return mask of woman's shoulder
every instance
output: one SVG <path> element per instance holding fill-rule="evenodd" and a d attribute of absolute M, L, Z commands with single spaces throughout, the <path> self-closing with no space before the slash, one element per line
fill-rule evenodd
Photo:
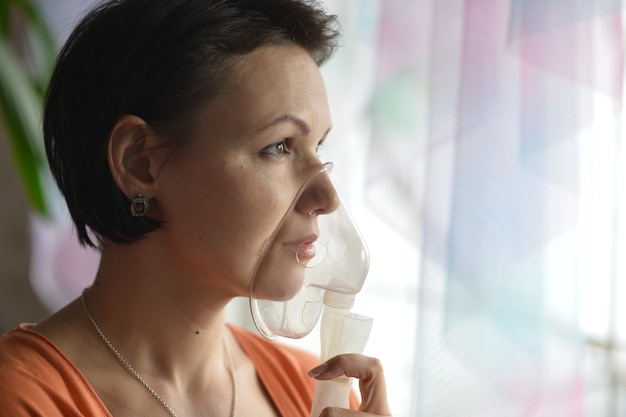
<path fill-rule="evenodd" d="M 7 333 L 0 337 L 0 375 L 4 376 L 8 373 L 14 373 L 16 377 L 29 375 L 38 376 L 48 368 L 50 368 L 51 363 L 57 362 L 59 353 L 53 344 L 40 334 L 32 330 L 33 324 L 26 323 L 20 325 Z"/>
<path fill-rule="evenodd" d="M 0 337 L 0 378 L 3 382 L 0 386 L 0 415 L 24 416 L 28 415 L 65 416 L 83 415 L 88 416 L 110 416 L 78 369 L 57 349 L 55 345 L 42 335 L 32 330 L 33 324 L 23 324 Z"/>

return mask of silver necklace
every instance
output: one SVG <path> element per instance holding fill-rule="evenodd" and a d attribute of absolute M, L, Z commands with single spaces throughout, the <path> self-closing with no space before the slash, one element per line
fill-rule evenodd
<path fill-rule="evenodd" d="M 105 344 L 127 371 L 139 381 L 143 386 L 161 405 L 168 413 L 172 417 L 177 417 L 176 414 L 169 405 L 139 374 L 130 364 L 125 358 L 109 340 L 100 328 L 87 305 L 85 295 L 89 289 L 85 289 L 81 296 L 82 305 L 86 314 L 94 328 Z M 232 383 L 232 389 L 233 393 L 231 411 L 231 417 L 235 417 L 236 413 L 236 404 L 237 394 L 235 374 L 230 353 L 227 342 L 224 337 L 223 344 Z"/>

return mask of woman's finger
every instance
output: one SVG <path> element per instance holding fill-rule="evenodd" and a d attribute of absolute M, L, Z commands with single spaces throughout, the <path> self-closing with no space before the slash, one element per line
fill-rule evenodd
<path fill-rule="evenodd" d="M 381 416 L 391 416 L 387 400 L 386 386 L 383 368 L 378 359 L 358 354 L 343 354 L 334 357 L 309 372 L 309 375 L 319 380 L 328 380 L 343 376 L 353 377 L 359 379 L 359 386 L 362 398 L 362 402 L 359 410 Z M 321 414 L 335 416 L 340 414 Z"/>

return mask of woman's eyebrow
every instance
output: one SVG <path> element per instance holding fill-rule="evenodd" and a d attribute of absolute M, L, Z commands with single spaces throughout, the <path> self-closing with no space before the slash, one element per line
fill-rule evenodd
<path fill-rule="evenodd" d="M 281 123 L 292 123 L 298 126 L 302 133 L 306 135 L 311 132 L 311 128 L 305 121 L 298 117 L 294 115 L 290 114 L 284 114 L 274 119 L 268 123 L 263 126 L 260 130 L 261 132 Z M 322 138 L 326 138 L 333 126 L 329 126 L 328 128 L 322 136 Z"/>
<path fill-rule="evenodd" d="M 266 130 L 276 125 L 283 123 L 291 123 L 297 125 L 303 134 L 310 134 L 311 128 L 305 121 L 298 117 L 294 115 L 290 114 L 284 114 L 274 119 L 262 127 L 260 131 Z"/>

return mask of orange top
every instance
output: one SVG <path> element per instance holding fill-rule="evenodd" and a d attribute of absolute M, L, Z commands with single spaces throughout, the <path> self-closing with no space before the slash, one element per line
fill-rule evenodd
<path fill-rule="evenodd" d="M 42 335 L 29 329 L 32 325 L 23 324 L 10 332 L 0 337 L 0 415 L 16 417 L 104 417 L 112 417 L 92 387 L 74 364 L 49 340 Z M 239 343 L 255 365 L 259 377 L 277 408 L 282 416 L 297 417 L 309 417 L 315 385 L 315 380 L 307 376 L 307 371 L 318 364 L 318 359 L 308 353 L 277 343 L 266 340 L 260 336 L 237 327 L 230 326 Z M 350 404 L 353 409 L 359 408 L 356 396 L 352 394 Z"/>

